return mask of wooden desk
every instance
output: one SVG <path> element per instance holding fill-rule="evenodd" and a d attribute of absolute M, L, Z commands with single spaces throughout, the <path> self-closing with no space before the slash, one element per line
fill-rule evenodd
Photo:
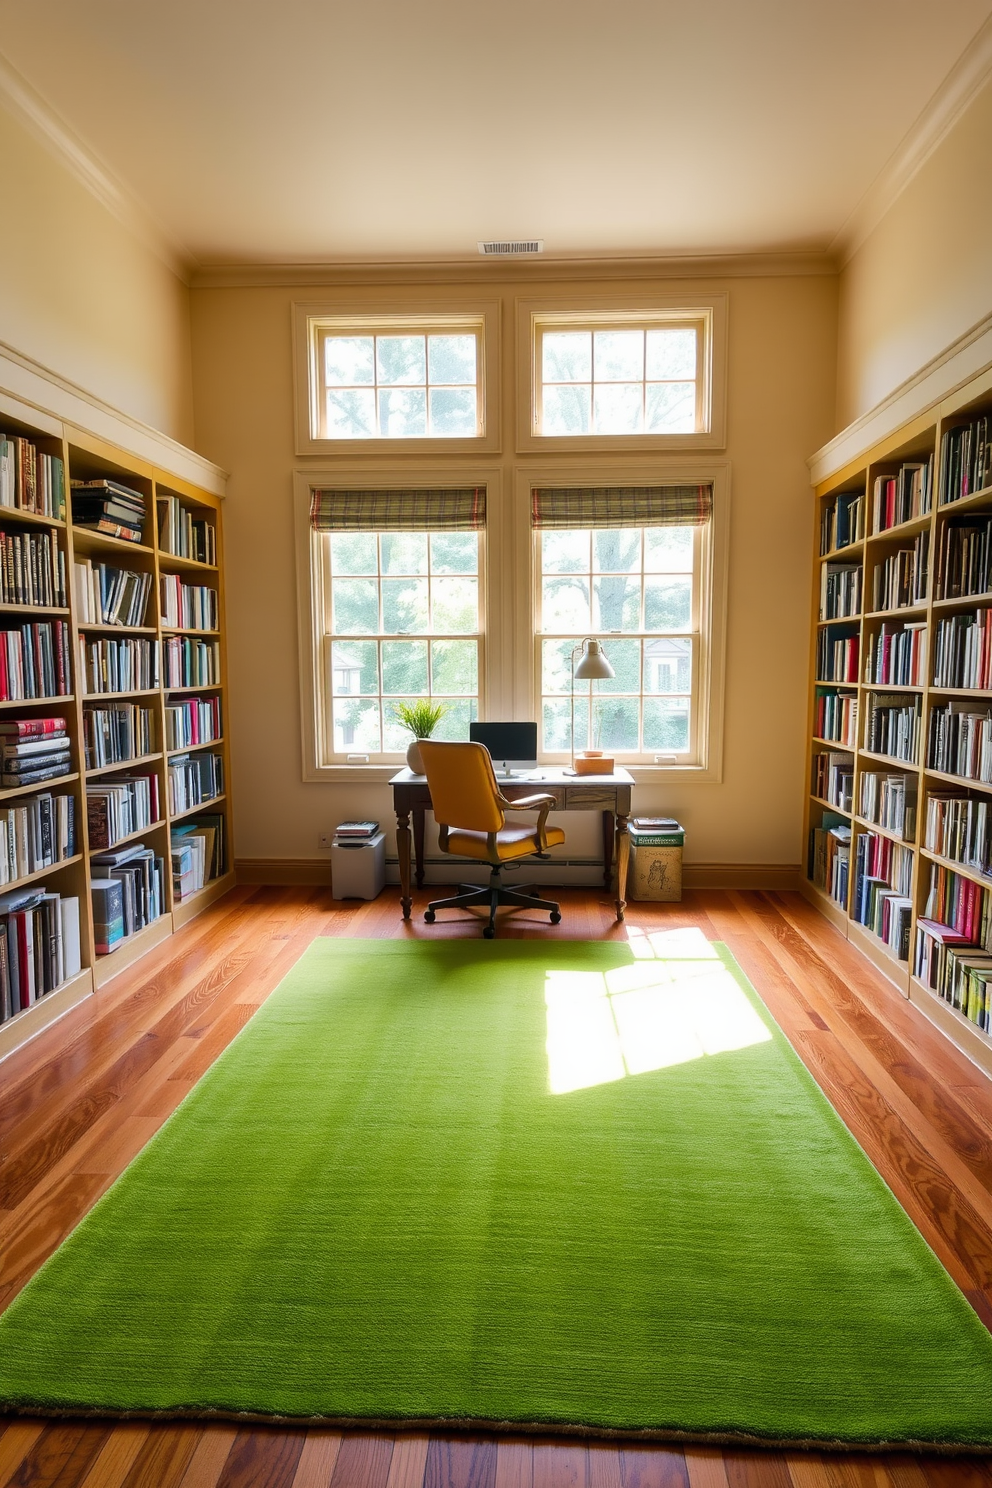
<path fill-rule="evenodd" d="M 614 889 L 617 919 L 623 921 L 629 857 L 628 819 L 630 811 L 633 777 L 622 768 L 607 776 L 572 776 L 559 769 L 547 768 L 540 771 L 541 779 L 499 780 L 500 791 L 510 800 L 538 793 L 552 794 L 557 800 L 553 810 L 599 810 L 602 814 L 604 872 L 604 887 Z M 432 804 L 426 777 L 414 775 L 407 767 L 390 780 L 397 821 L 397 838 L 403 919 L 409 919 L 411 912 L 411 834 L 410 819 L 412 814 L 417 888 L 422 888 L 424 880 L 424 834 L 425 814 Z M 470 861 L 452 856 L 453 863 Z"/>

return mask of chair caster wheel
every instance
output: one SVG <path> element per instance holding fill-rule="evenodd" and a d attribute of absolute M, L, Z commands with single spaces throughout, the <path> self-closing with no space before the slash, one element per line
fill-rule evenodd
<path fill-rule="evenodd" d="M 424 911 L 424 921 L 429 924 L 435 923 L 436 915 L 433 910 L 429 909 Z"/>
<path fill-rule="evenodd" d="M 490 925 L 486 925 L 483 930 L 483 936 L 487 939 L 492 939 L 495 935 L 495 931 L 494 927 Z"/>
<path fill-rule="evenodd" d="M 557 924 L 561 922 L 562 917 L 560 912 L 558 910 L 550 912 L 550 922 L 553 924 Z"/>

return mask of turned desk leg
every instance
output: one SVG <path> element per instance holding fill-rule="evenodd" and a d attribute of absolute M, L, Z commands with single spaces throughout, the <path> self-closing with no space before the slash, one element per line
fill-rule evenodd
<path fill-rule="evenodd" d="M 401 892 L 402 917 L 405 921 L 410 918 L 412 905 L 411 888 L 411 837 L 408 812 L 397 811 L 397 844 Z"/>
<path fill-rule="evenodd" d="M 616 820 L 616 901 L 617 921 L 623 921 L 626 905 L 626 896 L 630 845 L 628 831 L 628 819 L 626 814 L 617 813 Z"/>
<path fill-rule="evenodd" d="M 610 810 L 603 810 L 602 815 L 602 835 L 604 870 L 603 885 L 608 892 L 611 888 L 613 883 L 613 872 L 614 842 L 616 830 L 616 818 L 614 812 Z"/>
<path fill-rule="evenodd" d="M 416 885 L 420 890 L 424 883 L 425 839 L 425 808 L 414 806 L 413 811 L 413 833 Z"/>

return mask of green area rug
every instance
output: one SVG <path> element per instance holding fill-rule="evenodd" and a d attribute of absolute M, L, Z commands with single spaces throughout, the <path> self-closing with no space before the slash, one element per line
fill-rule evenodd
<path fill-rule="evenodd" d="M 317 941 L 159 1133 L 0 1319 L 0 1405 L 15 1410 L 539 1425 L 682 1438 L 826 1444 L 992 1443 L 992 1339 L 830 1107 L 728 954 L 691 930 L 614 943 Z"/>

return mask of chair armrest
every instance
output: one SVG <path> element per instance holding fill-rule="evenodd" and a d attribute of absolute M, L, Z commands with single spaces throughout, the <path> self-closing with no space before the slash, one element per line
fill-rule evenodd
<path fill-rule="evenodd" d="M 505 810 L 539 810 L 538 820 L 535 828 L 539 852 L 546 850 L 546 826 L 547 818 L 552 807 L 557 804 L 555 795 L 540 793 L 527 797 L 519 798 L 512 802 L 501 797 L 501 803 Z"/>

